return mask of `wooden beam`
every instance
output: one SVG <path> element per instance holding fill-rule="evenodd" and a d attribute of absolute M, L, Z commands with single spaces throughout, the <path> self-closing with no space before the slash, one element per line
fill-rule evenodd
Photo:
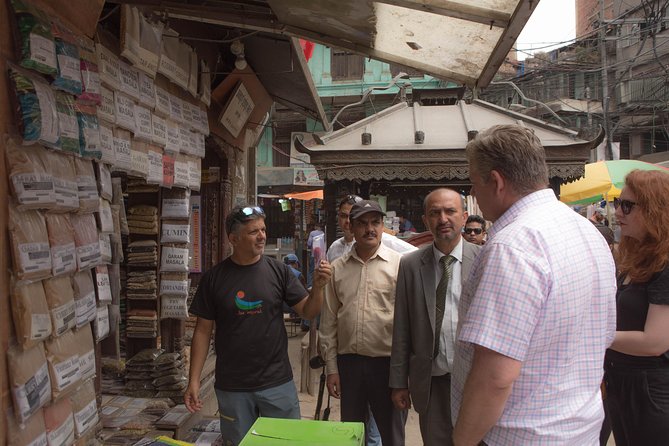
<path fill-rule="evenodd" d="M 513 14 L 509 25 L 504 31 L 481 73 L 476 84 L 476 88 L 484 88 L 491 82 L 513 46 L 515 45 L 520 33 L 529 19 L 540 0 L 520 0 Z"/>
<path fill-rule="evenodd" d="M 511 15 L 498 10 L 479 7 L 456 1 L 446 0 L 376 0 L 380 3 L 384 3 L 406 8 L 413 9 L 482 24 L 498 27 L 507 27 L 511 18 Z"/>

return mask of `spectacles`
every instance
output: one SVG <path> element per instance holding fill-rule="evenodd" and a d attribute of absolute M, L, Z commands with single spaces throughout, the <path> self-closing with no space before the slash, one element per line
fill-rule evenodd
<path fill-rule="evenodd" d="M 632 210 L 632 209 L 637 203 L 632 201 L 623 199 L 615 198 L 614 201 L 614 208 L 616 209 L 621 208 L 624 215 L 629 215 Z"/>
<path fill-rule="evenodd" d="M 265 219 L 265 214 L 263 209 L 258 206 L 250 206 L 248 207 L 240 208 L 233 213 L 230 217 L 228 227 L 226 228 L 228 235 L 232 230 L 233 225 L 238 222 L 244 222 L 250 219 L 254 214 Z"/>
<path fill-rule="evenodd" d="M 482 228 L 464 228 L 463 232 L 467 234 L 474 234 L 479 235 L 483 232 Z"/>

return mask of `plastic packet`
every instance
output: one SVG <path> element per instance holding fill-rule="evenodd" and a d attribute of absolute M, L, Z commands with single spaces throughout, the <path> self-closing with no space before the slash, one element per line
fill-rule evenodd
<path fill-rule="evenodd" d="M 41 281 L 26 283 L 14 282 L 12 286 L 11 297 L 11 306 L 16 336 L 19 343 L 23 349 L 31 348 L 49 337 L 52 332 L 52 326 L 43 286 Z"/>
<path fill-rule="evenodd" d="M 17 201 L 17 208 L 21 210 L 34 209 L 51 209 L 56 206 L 57 200 L 54 185 L 53 176 L 47 170 L 42 157 L 44 149 L 38 146 L 24 147 L 18 146 L 13 139 L 9 139 L 6 144 L 6 155 L 10 181 L 14 197 Z"/>
<path fill-rule="evenodd" d="M 56 107 L 58 115 L 58 122 L 60 147 L 62 151 L 78 155 L 80 154 L 80 132 L 75 105 L 74 98 L 69 94 L 59 91 L 55 91 L 56 103 Z"/>
<path fill-rule="evenodd" d="M 52 22 L 52 31 L 54 36 L 56 53 L 58 65 L 58 72 L 51 84 L 56 88 L 71 94 L 78 95 L 82 94 L 82 85 L 80 69 L 80 59 L 78 46 L 76 36 L 61 24 L 57 22 Z"/>
<path fill-rule="evenodd" d="M 79 125 L 79 132 L 80 152 L 83 157 L 100 160 L 102 156 L 100 145 L 99 123 L 98 121 L 96 107 L 91 105 L 77 104 L 76 109 L 77 118 Z"/>
<path fill-rule="evenodd" d="M 75 304 L 72 286 L 70 278 L 66 276 L 60 276 L 44 280 L 43 285 L 47 303 L 50 312 L 52 324 L 52 336 L 57 337 L 74 328 L 76 323 L 75 316 Z"/>
<path fill-rule="evenodd" d="M 11 4 L 13 8 L 20 39 L 16 42 L 19 46 L 21 55 L 20 63 L 23 67 L 37 71 L 47 75 L 57 75 L 57 68 L 56 50 L 50 22 L 46 14 L 36 9 L 31 2 L 20 0 L 12 0 Z"/>
<path fill-rule="evenodd" d="M 79 438 L 85 435 L 87 431 L 94 427 L 99 421 L 95 389 L 92 379 L 81 385 L 77 391 L 71 398 L 74 420 L 76 437 Z"/>
<path fill-rule="evenodd" d="M 93 213 L 99 210 L 99 197 L 94 169 L 91 161 L 79 158 L 75 158 L 74 161 L 76 172 L 76 178 L 78 190 L 79 206 L 78 213 Z"/>
<path fill-rule="evenodd" d="M 100 92 L 100 79 L 96 53 L 95 52 L 95 44 L 91 39 L 79 35 L 78 40 L 80 55 L 80 70 L 82 81 L 82 93 L 79 95 L 78 100 L 85 103 L 99 105 L 101 101 Z"/>
<path fill-rule="evenodd" d="M 326 259 L 326 253 L 325 234 L 314 236 L 312 246 L 312 253 L 314 260 L 314 265 L 316 269 L 317 269 L 322 259 Z"/>
<path fill-rule="evenodd" d="M 59 148 L 59 127 L 55 96 L 49 85 L 36 76 L 9 63 L 9 78 L 11 82 L 17 103 L 19 131 L 25 144 L 39 142 L 53 148 Z"/>
<path fill-rule="evenodd" d="M 51 249 L 52 275 L 54 276 L 73 273 L 77 270 L 76 249 L 74 238 L 74 231 L 72 227 L 68 216 L 59 214 L 49 214 L 45 216 L 47 226 L 49 242 Z"/>
<path fill-rule="evenodd" d="M 76 171 L 73 158 L 61 153 L 50 151 L 42 151 L 41 155 L 45 166 L 48 166 L 53 175 L 54 191 L 56 204 L 52 211 L 55 212 L 67 212 L 79 209 L 79 204 L 78 185 L 76 181 Z"/>
<path fill-rule="evenodd" d="M 10 201 L 9 206 L 9 222 L 8 226 L 13 260 L 13 269 L 20 280 L 37 280 L 49 277 L 52 271 L 51 254 L 47 229 L 44 217 L 38 210 L 19 211 Z"/>
<path fill-rule="evenodd" d="M 101 260 L 98 232 L 96 226 L 95 217 L 91 214 L 85 215 L 71 215 L 70 220 L 74 230 L 78 269 L 83 270 L 98 265 Z"/>
<path fill-rule="evenodd" d="M 11 346 L 7 352 L 9 375 L 9 383 L 14 404 L 16 417 L 19 424 L 25 424 L 32 415 L 38 412 L 40 408 L 49 402 L 51 398 L 51 387 L 43 343 L 40 343 L 33 347 L 25 350 L 17 346 Z"/>
<path fill-rule="evenodd" d="M 75 302 L 76 328 L 80 328 L 95 320 L 96 314 L 96 305 L 95 288 L 90 269 L 78 272 L 73 276 L 72 280 Z"/>
<path fill-rule="evenodd" d="M 70 329 L 58 337 L 45 341 L 46 353 L 52 390 L 52 398 L 56 400 L 66 393 L 73 391 L 80 384 L 80 361 L 74 335 Z"/>

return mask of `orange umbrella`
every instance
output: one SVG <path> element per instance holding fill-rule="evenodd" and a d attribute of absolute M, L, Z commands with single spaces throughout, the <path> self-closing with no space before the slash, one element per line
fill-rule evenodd
<path fill-rule="evenodd" d="M 285 194 L 284 197 L 301 200 L 306 200 L 306 201 L 314 199 L 323 199 L 323 190 L 322 189 L 318 190 L 298 193 Z"/>

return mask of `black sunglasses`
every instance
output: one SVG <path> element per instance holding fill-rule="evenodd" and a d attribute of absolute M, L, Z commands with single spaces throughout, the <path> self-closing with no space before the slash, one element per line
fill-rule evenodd
<path fill-rule="evenodd" d="M 340 201 L 339 207 L 340 207 L 345 204 L 349 204 L 352 205 L 359 202 L 363 201 L 363 198 L 357 195 L 351 194 L 349 194 Z"/>
<path fill-rule="evenodd" d="M 254 215 L 265 218 L 265 214 L 263 209 L 258 206 L 250 206 L 248 207 L 240 208 L 234 212 L 231 216 L 228 227 L 226 228 L 228 235 L 232 230 L 233 225 L 237 222 L 244 222 L 250 219 Z"/>
<path fill-rule="evenodd" d="M 637 203 L 632 201 L 623 199 L 615 198 L 614 201 L 614 208 L 616 209 L 621 208 L 624 215 L 629 215 L 632 210 L 632 209 Z"/>
<path fill-rule="evenodd" d="M 483 232 L 482 228 L 464 228 L 463 232 L 467 234 L 474 234 L 479 235 Z"/>

